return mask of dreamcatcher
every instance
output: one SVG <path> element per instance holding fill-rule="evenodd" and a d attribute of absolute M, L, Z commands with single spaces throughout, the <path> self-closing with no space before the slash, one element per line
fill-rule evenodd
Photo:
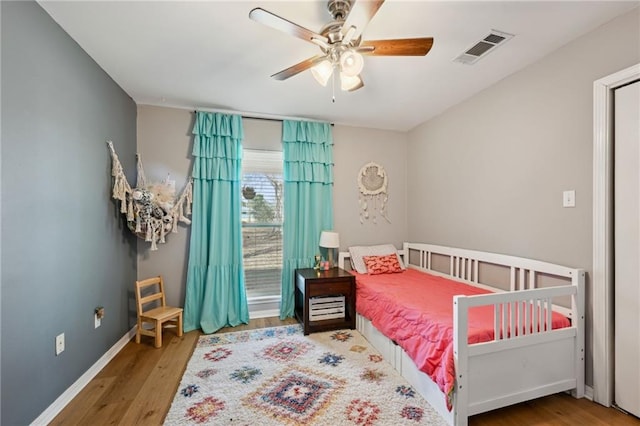
<path fill-rule="evenodd" d="M 140 156 L 137 155 L 137 180 L 136 187 L 132 189 L 127 180 L 121 164 L 111 141 L 107 141 L 112 159 L 112 174 L 114 181 L 112 196 L 121 202 L 121 213 L 126 215 L 128 227 L 134 234 L 148 242 L 151 242 L 151 251 L 157 250 L 157 243 L 165 243 L 165 235 L 169 232 L 177 233 L 178 221 L 188 224 L 192 223 L 185 215 L 191 215 L 192 193 L 192 182 L 191 177 L 188 181 L 179 197 L 175 196 L 175 183 L 167 179 L 159 183 L 147 184 Z"/>
<path fill-rule="evenodd" d="M 371 219 L 373 223 L 377 223 L 377 213 L 390 223 L 386 209 L 388 198 L 388 180 L 386 172 L 383 167 L 373 162 L 366 164 L 361 168 L 357 178 L 360 193 L 359 197 L 360 211 L 360 222 Z"/>

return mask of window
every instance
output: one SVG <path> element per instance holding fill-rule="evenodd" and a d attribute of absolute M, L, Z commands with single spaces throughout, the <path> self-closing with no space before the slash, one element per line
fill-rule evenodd
<path fill-rule="evenodd" d="M 281 151 L 261 151 L 244 149 L 242 164 L 242 221 L 243 243 L 243 260 L 246 292 L 249 299 L 259 297 L 280 297 L 282 265 L 282 249 L 283 243 L 282 234 L 283 212 L 283 157 Z"/>

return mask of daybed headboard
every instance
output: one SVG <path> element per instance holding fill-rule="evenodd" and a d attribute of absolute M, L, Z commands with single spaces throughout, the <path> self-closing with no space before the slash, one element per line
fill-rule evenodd
<path fill-rule="evenodd" d="M 585 274 L 583 269 L 572 268 L 541 261 L 500 254 L 419 243 L 403 243 L 403 249 L 398 251 L 404 262 L 408 267 L 451 278 L 494 291 L 516 291 L 570 284 L 583 287 Z M 571 300 L 567 299 L 554 301 L 554 308 L 569 317 L 574 315 L 571 308 L 573 304 Z M 339 265 L 342 268 L 348 266 L 349 252 L 340 252 Z"/>

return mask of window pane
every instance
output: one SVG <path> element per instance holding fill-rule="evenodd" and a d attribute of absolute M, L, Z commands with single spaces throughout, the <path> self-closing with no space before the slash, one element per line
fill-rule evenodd
<path fill-rule="evenodd" d="M 282 265 L 282 239 L 283 199 L 282 152 L 266 151 L 244 150 L 243 157 L 242 206 L 243 250 L 245 285 L 248 298 L 267 296 L 280 296 L 280 292 Z"/>

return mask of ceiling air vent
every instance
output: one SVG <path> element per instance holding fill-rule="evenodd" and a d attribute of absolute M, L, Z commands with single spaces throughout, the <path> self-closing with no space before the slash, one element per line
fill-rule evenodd
<path fill-rule="evenodd" d="M 481 57 L 486 56 L 489 52 L 493 50 L 498 46 L 503 44 L 514 36 L 511 34 L 495 30 L 491 30 L 491 32 L 481 40 L 477 42 L 463 53 L 454 59 L 454 62 L 459 62 L 465 64 L 472 64 L 478 61 Z"/>

